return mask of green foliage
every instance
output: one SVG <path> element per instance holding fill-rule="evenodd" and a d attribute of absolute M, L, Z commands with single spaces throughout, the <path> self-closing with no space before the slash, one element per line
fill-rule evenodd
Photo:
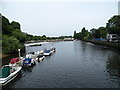
<path fill-rule="evenodd" d="M 9 21 L 6 17 L 2 16 L 2 34 L 11 35 L 13 34 L 11 34 L 14 30 L 19 29 L 20 31 L 20 24 L 19 23 L 14 21 L 11 23 Z"/>
<path fill-rule="evenodd" d="M 92 38 L 106 38 L 106 36 L 107 32 L 105 27 L 99 27 L 98 29 L 94 29 L 94 28 L 90 30 L 92 34 Z"/>
<path fill-rule="evenodd" d="M 2 16 L 2 47 L 3 53 L 6 53 L 17 52 L 18 48 L 23 49 L 23 43 L 27 42 L 25 41 L 38 40 L 46 40 L 57 39 L 72 38 L 72 36 L 68 36 L 52 37 L 46 37 L 46 35 L 40 36 L 33 36 L 33 35 L 22 32 L 21 31 L 20 27 L 21 27 L 19 23 L 14 21 L 13 21 L 10 23 L 8 19 L 6 17 Z M 98 29 L 94 29 L 94 28 L 90 30 L 90 32 L 87 31 L 89 30 L 86 30 L 84 26 L 82 30 L 80 31 L 82 32 L 76 33 L 76 31 L 74 31 L 74 36 L 73 34 L 74 39 L 87 40 L 87 39 L 100 38 L 106 38 L 106 34 L 108 33 L 117 34 L 119 37 L 120 35 L 120 15 L 116 15 L 114 16 L 110 19 L 109 19 L 107 24 L 106 27 L 99 27 Z M 1 41 L 1 37 L 0 39 Z"/>
<path fill-rule="evenodd" d="M 18 29 L 17 29 L 12 32 L 12 36 L 13 36 L 18 39 L 21 43 L 24 43 L 27 39 L 27 34 L 26 34 L 22 32 Z"/>
<path fill-rule="evenodd" d="M 112 34 L 118 34 L 116 35 L 120 36 L 120 15 L 116 15 L 114 16 L 110 19 L 109 19 L 107 24 L 106 27 L 108 32 Z"/>
<path fill-rule="evenodd" d="M 45 40 L 50 39 L 48 40 L 55 39 L 63 39 L 69 37 L 73 37 L 71 36 L 67 36 L 53 37 L 46 37 L 46 35 L 40 36 L 33 36 L 33 35 L 22 32 L 21 33 L 20 24 L 17 22 L 13 21 L 10 23 L 8 19 L 6 17 L 2 16 L 2 47 L 3 53 L 10 53 L 17 52 L 18 48 L 23 49 L 24 47 L 23 43 L 27 42 L 25 41 L 38 40 Z"/>
<path fill-rule="evenodd" d="M 46 40 L 46 35 L 43 35 L 42 38 L 42 40 Z"/>
<path fill-rule="evenodd" d="M 20 43 L 18 39 L 14 38 L 13 36 L 3 35 L 2 40 L 2 52 L 5 53 L 18 52 L 16 51 L 20 48 L 21 50 L 24 46 Z"/>
<path fill-rule="evenodd" d="M 26 37 L 27 35 L 22 32 L 21 32 L 20 28 L 20 24 L 19 23 L 14 21 L 11 23 L 9 21 L 6 17 L 2 16 L 2 37 L 1 35 L 2 39 L 2 49 L 3 53 L 8 53 L 17 52 L 18 48 L 23 49 L 23 47 L 24 47 L 22 43 L 24 43 L 26 41 Z"/>
<path fill-rule="evenodd" d="M 72 38 L 72 36 L 61 36 L 56 39 L 59 39 L 70 38 Z"/>
<path fill-rule="evenodd" d="M 13 21 L 12 20 L 11 25 L 14 29 L 15 30 L 16 29 L 20 29 L 20 24 L 17 22 Z"/>
<path fill-rule="evenodd" d="M 106 38 L 107 32 L 105 27 L 99 27 L 98 29 L 100 36 L 99 34 L 99 38 Z"/>
<path fill-rule="evenodd" d="M 84 29 L 86 28 L 84 26 L 82 30 L 81 31 L 81 32 L 75 34 L 75 31 L 74 34 L 74 39 L 76 39 L 85 40 L 89 38 L 90 32 L 89 34 L 88 30 Z"/>
<path fill-rule="evenodd" d="M 74 39 L 79 39 L 84 40 L 88 39 L 103 38 L 105 39 L 107 34 L 108 33 L 113 34 L 117 34 L 120 38 L 120 15 L 116 15 L 114 16 L 110 19 L 109 19 L 107 24 L 106 27 L 99 27 L 98 29 L 92 28 L 89 33 L 85 28 L 85 27 L 81 30 L 82 31 L 78 33 L 74 32 Z"/>
<path fill-rule="evenodd" d="M 10 25 L 9 21 L 6 17 L 2 16 L 2 24 L 5 26 Z"/>
<path fill-rule="evenodd" d="M 74 39 L 78 39 L 80 35 L 79 34 L 81 33 L 76 33 L 76 31 L 74 31 L 73 39 L 74 37 Z"/>
<path fill-rule="evenodd" d="M 11 32 L 9 28 L 12 28 L 8 25 L 10 25 L 9 20 L 3 16 L 2 17 L 2 34 L 10 34 L 10 32 Z"/>

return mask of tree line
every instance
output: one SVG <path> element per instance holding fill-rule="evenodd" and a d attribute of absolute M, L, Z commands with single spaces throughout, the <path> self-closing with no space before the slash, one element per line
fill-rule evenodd
<path fill-rule="evenodd" d="M 72 38 L 72 36 L 67 36 L 51 37 L 47 37 L 46 35 L 38 36 L 25 33 L 21 31 L 21 24 L 20 26 L 19 22 L 14 21 L 10 22 L 9 21 L 5 16 L 2 16 L 2 41 L 0 38 L 0 42 L 2 42 L 2 52 L 5 53 L 12 53 L 17 52 L 19 48 L 23 50 L 24 50 L 24 44 L 26 41 L 37 40 L 50 40 L 57 39 Z M 106 38 L 106 34 L 108 33 L 113 34 L 117 34 L 120 38 L 120 15 L 116 15 L 114 16 L 108 20 L 108 24 L 107 22 L 106 27 L 99 27 L 98 29 L 92 28 L 89 32 L 84 26 L 81 31 L 82 32 L 78 32 L 78 34 L 75 30 L 74 32 L 74 36 L 73 34 L 74 39 L 85 40 L 99 38 Z"/>
<path fill-rule="evenodd" d="M 81 31 L 81 32 L 76 33 L 76 31 L 74 31 L 74 36 L 73 34 L 74 39 L 85 40 L 89 40 L 93 39 L 100 38 L 106 39 L 106 35 L 109 34 L 117 34 L 120 38 L 120 15 L 114 15 L 114 16 L 110 18 L 106 24 L 106 27 L 99 27 L 98 29 L 92 28 L 89 32 L 84 26 Z"/>
<path fill-rule="evenodd" d="M 19 48 L 22 50 L 24 50 L 24 44 L 26 41 L 37 40 L 45 40 L 60 39 L 69 38 L 73 36 L 66 36 L 52 37 L 47 37 L 46 35 L 38 36 L 34 35 L 36 36 L 29 34 L 25 33 L 21 31 L 21 24 L 20 26 L 19 22 L 14 21 L 10 22 L 9 21 L 5 16 L 2 16 L 2 37 L 1 35 L 2 39 L 1 41 L 0 39 L 0 43 L 2 40 L 2 53 L 13 53 L 17 52 Z"/>

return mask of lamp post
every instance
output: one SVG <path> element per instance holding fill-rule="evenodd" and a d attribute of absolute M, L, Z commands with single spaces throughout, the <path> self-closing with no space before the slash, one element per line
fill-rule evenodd
<path fill-rule="evenodd" d="M 18 49 L 19 57 L 19 61 L 20 59 L 20 49 Z"/>

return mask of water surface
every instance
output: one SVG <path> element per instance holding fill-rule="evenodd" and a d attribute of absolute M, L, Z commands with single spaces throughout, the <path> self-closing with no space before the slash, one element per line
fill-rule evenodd
<path fill-rule="evenodd" d="M 90 43 L 79 41 L 70 41 L 66 42 L 56 42 L 52 44 L 51 43 L 40 46 L 30 47 L 26 47 L 26 53 L 34 51 L 42 50 L 44 48 L 49 48 L 52 46 L 56 47 L 56 52 L 52 55 L 50 57 L 46 57 L 43 62 L 37 63 L 36 66 L 35 66 L 29 70 L 22 70 L 23 75 L 20 78 L 15 81 L 10 85 L 7 87 L 16 88 L 118 88 L 119 86 L 120 81 L 119 80 L 120 75 L 118 72 L 120 64 L 120 55 L 116 50 L 112 49 L 99 45 L 95 45 Z"/>

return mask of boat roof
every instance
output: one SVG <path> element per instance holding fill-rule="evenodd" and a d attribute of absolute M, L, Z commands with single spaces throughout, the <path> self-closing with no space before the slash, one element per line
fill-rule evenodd
<path fill-rule="evenodd" d="M 12 58 L 10 62 L 12 64 L 17 63 L 19 60 L 18 56 L 17 58 Z"/>

